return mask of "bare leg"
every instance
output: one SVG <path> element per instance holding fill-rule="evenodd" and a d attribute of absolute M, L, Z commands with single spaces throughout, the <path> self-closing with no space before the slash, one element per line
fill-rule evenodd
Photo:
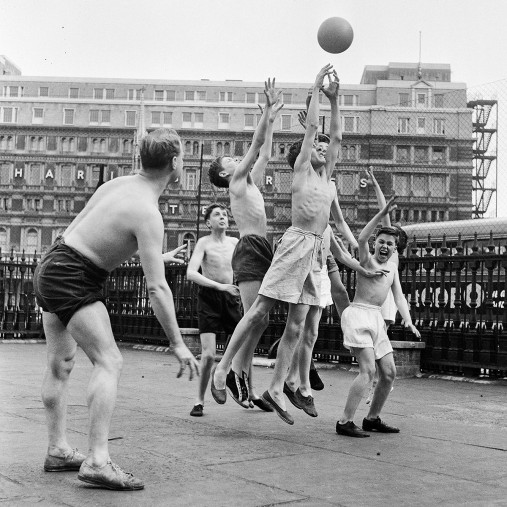
<path fill-rule="evenodd" d="M 45 410 L 48 433 L 48 454 L 61 457 L 66 455 L 73 450 L 67 441 L 66 429 L 66 421 L 68 397 L 69 377 L 74 365 L 74 360 L 77 346 L 71 335 L 63 325 L 56 315 L 44 311 L 43 316 L 43 324 L 46 337 L 47 349 L 47 364 L 42 385 L 42 398 Z"/>
<path fill-rule="evenodd" d="M 117 388 L 122 367 L 122 357 L 115 342 L 106 308 L 100 301 L 79 309 L 69 322 L 68 329 L 73 337 L 86 354 L 92 363 L 93 369 L 88 388 L 87 396 L 89 411 L 89 449 L 86 461 L 90 466 L 101 467 L 109 460 L 108 439 L 110 424 L 117 396 Z"/>
<path fill-rule="evenodd" d="M 289 304 L 289 309 L 286 326 L 279 343 L 277 357 L 274 372 L 270 386 L 268 390 L 270 395 L 275 402 L 282 410 L 286 411 L 285 399 L 283 392 L 283 385 L 297 344 L 300 339 L 304 329 L 305 320 L 309 309 L 309 305 L 297 304 Z"/>
<path fill-rule="evenodd" d="M 198 379 L 198 393 L 196 398 L 195 405 L 199 404 L 204 405 L 204 399 L 206 390 L 209 382 L 211 370 L 215 360 L 216 350 L 216 335 L 213 333 L 203 333 L 200 336 L 201 348 L 200 375 Z"/>
<path fill-rule="evenodd" d="M 299 388 L 302 395 L 306 397 L 312 395 L 309 374 L 313 350 L 316 341 L 318 337 L 318 330 L 320 319 L 322 312 L 322 308 L 315 306 L 311 306 L 306 319 L 304 333 L 298 346 L 299 352 L 299 377 L 300 383 Z"/>
<path fill-rule="evenodd" d="M 377 361 L 379 379 L 376 387 L 374 393 L 367 417 L 367 419 L 374 419 L 379 416 L 390 392 L 396 376 L 396 369 L 394 361 L 393 353 L 389 353 Z"/>
<path fill-rule="evenodd" d="M 354 415 L 368 385 L 373 379 L 375 372 L 375 360 L 373 348 L 354 348 L 351 351 L 355 356 L 359 364 L 359 373 L 351 385 L 346 403 L 342 417 L 339 419 L 339 423 L 343 424 L 349 421 L 353 421 Z"/>
<path fill-rule="evenodd" d="M 260 295 L 259 294 L 254 303 L 246 313 L 236 327 L 232 335 L 228 346 L 221 360 L 217 366 L 214 377 L 214 383 L 217 389 L 225 389 L 226 377 L 232 360 L 243 344 L 252 342 L 257 343 L 265 328 L 265 318 L 269 313 L 276 300 Z"/>

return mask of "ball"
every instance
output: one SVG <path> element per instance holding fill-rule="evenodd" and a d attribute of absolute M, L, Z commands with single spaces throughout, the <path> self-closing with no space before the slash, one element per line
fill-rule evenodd
<path fill-rule="evenodd" d="M 350 46 L 353 40 L 354 32 L 349 22 L 343 18 L 339 17 L 332 17 L 327 19 L 320 25 L 317 36 L 318 43 L 326 52 L 336 54 L 346 51 Z"/>

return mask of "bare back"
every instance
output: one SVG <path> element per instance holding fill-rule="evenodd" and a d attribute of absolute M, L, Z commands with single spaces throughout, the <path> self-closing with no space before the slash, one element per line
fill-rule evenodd
<path fill-rule="evenodd" d="M 158 207 L 159 192 L 156 186 L 139 175 L 120 177 L 110 181 L 99 187 L 82 212 L 77 216 L 64 233 L 65 243 L 81 253 L 99 267 L 109 271 L 131 257 L 138 249 L 138 240 L 142 234 L 150 234 L 150 228 L 159 229 L 160 245 L 160 253 L 162 252 L 163 222 Z M 158 238 L 152 234 L 149 239 L 156 242 Z"/>
<path fill-rule="evenodd" d="M 221 240 L 217 240 L 212 234 L 199 239 L 200 245 L 203 249 L 203 257 L 201 263 L 202 274 L 207 278 L 219 283 L 228 284 L 233 284 L 233 273 L 231 263 L 232 256 L 238 240 L 234 237 L 226 236 Z"/>
<path fill-rule="evenodd" d="M 236 181 L 229 185 L 231 211 L 239 231 L 241 237 L 251 234 L 267 237 L 267 220 L 263 196 L 258 188 L 253 181 L 249 174 L 247 178 Z"/>
<path fill-rule="evenodd" d="M 292 225 L 317 234 L 322 234 L 328 225 L 330 212 L 331 203 L 334 197 L 325 169 L 317 173 L 308 162 L 308 168 L 304 170 L 295 171 L 292 186 Z"/>

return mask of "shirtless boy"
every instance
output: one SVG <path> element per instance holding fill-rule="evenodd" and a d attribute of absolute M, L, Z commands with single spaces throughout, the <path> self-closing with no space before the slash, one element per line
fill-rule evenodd
<path fill-rule="evenodd" d="M 231 210 L 240 234 L 240 238 L 232 259 L 234 279 L 239 288 L 245 314 L 249 310 L 256 298 L 263 279 L 271 263 L 273 255 L 271 246 L 267 239 L 267 220 L 263 197 L 258 187 L 262 183 L 263 175 L 271 154 L 274 122 L 283 104 L 279 99 L 281 92 L 276 90 L 275 81 L 268 80 L 265 85 L 266 104 L 249 149 L 244 158 L 238 162 L 230 157 L 220 157 L 211 164 L 209 171 L 210 180 L 215 186 L 229 188 Z M 245 401 L 245 394 L 254 405 L 266 411 L 273 411 L 255 392 L 251 372 L 251 362 L 256 345 L 269 322 L 267 313 L 253 333 L 247 335 L 233 334 L 222 359 L 217 367 L 216 380 L 218 384 L 225 378 L 227 387 L 234 400 Z"/>
<path fill-rule="evenodd" d="M 368 430 L 389 433 L 398 433 L 399 429 L 388 425 L 381 420 L 379 416 L 391 389 L 396 373 L 392 347 L 388 338 L 380 307 L 387 297 L 388 291 L 392 289 L 395 301 L 405 324 L 416 336 L 420 338 L 420 333 L 412 323 L 408 307 L 401 288 L 397 267 L 390 259 L 396 248 L 397 234 L 396 229 L 383 227 L 377 232 L 374 247 L 374 253 L 370 255 L 368 240 L 383 217 L 396 208 L 393 196 L 379 213 L 365 226 L 358 238 L 360 263 L 367 268 L 379 269 L 386 268 L 390 270 L 386 277 L 368 278 L 358 274 L 354 301 L 343 312 L 341 320 L 345 347 L 349 348 L 359 364 L 359 373 L 350 388 L 343 414 L 336 424 L 336 432 L 341 435 L 360 438 L 369 436 Z M 375 363 L 378 367 L 379 380 L 372 399 L 367 417 L 363 419 L 362 430 L 352 422 L 356 411 L 365 390 L 375 375 Z"/>
<path fill-rule="evenodd" d="M 213 204 L 207 207 L 204 217 L 205 222 L 211 231 L 209 235 L 200 238 L 197 242 L 187 268 L 187 279 L 200 285 L 198 297 L 198 312 L 201 349 L 200 377 L 198 383 L 198 389 L 196 401 L 190 413 L 191 416 L 203 416 L 205 392 L 209 383 L 210 372 L 215 360 L 216 348 L 216 333 L 222 330 L 228 334 L 232 333 L 242 316 L 238 287 L 233 284 L 233 274 L 231 263 L 233 252 L 238 242 L 237 238 L 225 235 L 229 225 L 227 208 L 220 204 Z"/>
<path fill-rule="evenodd" d="M 138 251 L 142 263 L 152 307 L 172 345 L 180 366 L 178 377 L 182 375 L 186 367 L 190 366 L 190 379 L 199 372 L 198 363 L 183 342 L 176 319 L 171 290 L 166 281 L 162 250 L 164 227 L 157 201 L 168 184 L 178 180 L 182 170 L 183 150 L 179 136 L 174 130 L 158 129 L 142 138 L 140 149 L 142 168 L 138 174 L 114 179 L 98 188 L 86 206 L 42 259 L 34 272 L 34 289 L 38 303 L 43 310 L 43 322 L 47 346 L 47 364 L 42 387 L 42 397 L 46 413 L 48 432 L 48 452 L 43 466 L 46 471 L 79 471 L 78 478 L 82 481 L 110 489 L 127 490 L 143 489 L 144 485 L 142 481 L 123 471 L 109 459 L 108 437 L 122 364 L 122 356 L 116 344 L 102 294 L 102 289 L 109 272 Z M 73 367 L 77 344 L 94 364 L 87 392 L 89 415 L 89 449 L 86 457 L 69 446 L 66 434 L 66 418 L 69 377 Z"/>
<path fill-rule="evenodd" d="M 340 141 L 338 125 L 338 78 L 331 65 L 327 65 L 318 72 L 313 88 L 314 92 L 308 110 L 307 127 L 303 141 L 291 148 L 294 177 L 292 187 L 292 225 L 284 234 L 274 256 L 273 261 L 263 281 L 256 299 L 236 328 L 231 341 L 239 338 L 246 340 L 260 336 L 259 330 L 263 329 L 266 317 L 277 300 L 289 302 L 289 309 L 286 326 L 279 344 L 274 374 L 270 388 L 263 393 L 263 397 L 286 423 L 294 424 L 293 418 L 286 410 L 283 388 L 285 378 L 295 347 L 302 333 L 308 311 L 318 311 L 320 296 L 320 272 L 322 268 L 322 235 L 328 222 L 332 197 L 329 187 L 331 168 L 326 166 L 326 158 L 315 148 L 315 136 L 317 132 L 319 112 L 318 94 L 321 89 L 331 102 L 331 139 L 328 151 L 336 159 Z M 212 393 L 217 402 L 224 403 L 226 398 L 225 387 L 226 367 L 219 363 L 212 384 Z M 324 78 L 331 75 L 330 84 L 324 89 Z"/>

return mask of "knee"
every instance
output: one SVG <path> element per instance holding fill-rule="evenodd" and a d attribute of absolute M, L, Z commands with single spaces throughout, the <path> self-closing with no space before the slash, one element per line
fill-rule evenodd
<path fill-rule="evenodd" d="M 369 365 L 363 370 L 363 374 L 366 378 L 368 382 L 372 382 L 375 377 L 376 371 L 375 365 Z"/>
<path fill-rule="evenodd" d="M 48 367 L 53 377 L 60 380 L 64 380 L 68 378 L 74 366 L 75 362 L 74 355 L 67 357 L 50 357 L 48 361 Z"/>
<path fill-rule="evenodd" d="M 118 349 L 112 350 L 103 355 L 99 362 L 103 367 L 119 376 L 122 370 L 123 366 L 123 358 L 119 350 Z"/>
<path fill-rule="evenodd" d="M 385 368 L 380 374 L 384 381 L 390 384 L 392 384 L 394 381 L 396 377 L 396 369 L 395 365 L 393 365 L 388 368 Z"/>

